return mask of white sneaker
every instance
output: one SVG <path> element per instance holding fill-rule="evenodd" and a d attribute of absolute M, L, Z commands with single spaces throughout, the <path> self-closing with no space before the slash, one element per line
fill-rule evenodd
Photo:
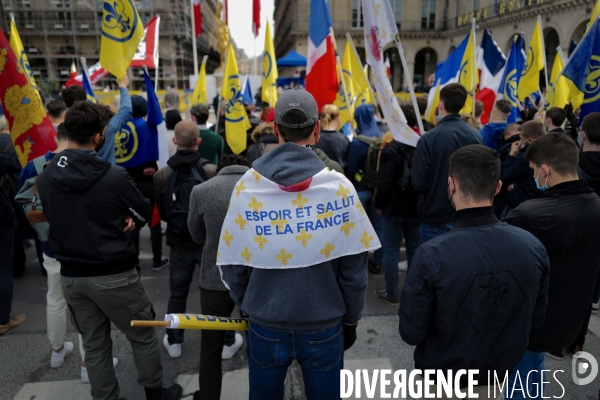
<path fill-rule="evenodd" d="M 598 314 L 598 312 L 599 304 L 597 303 L 592 303 L 592 314 Z"/>
<path fill-rule="evenodd" d="M 404 272 L 406 272 L 408 268 L 408 261 L 402 261 L 398 263 L 398 270 Z"/>
<path fill-rule="evenodd" d="M 89 377 L 87 372 L 87 368 L 82 366 L 81 369 L 81 382 L 84 383 L 89 383 Z M 116 357 L 113 357 L 113 367 L 116 368 L 116 365 L 117 367 L 119 361 L 118 360 Z"/>
<path fill-rule="evenodd" d="M 52 351 L 51 358 L 50 362 L 51 368 L 57 368 L 61 367 L 64 363 L 65 357 L 70 354 L 74 350 L 74 346 L 72 342 L 63 342 L 63 348 L 59 351 Z"/>
<path fill-rule="evenodd" d="M 171 358 L 176 358 L 180 357 L 182 353 L 181 348 L 181 344 L 170 344 L 168 340 L 168 336 L 166 333 L 163 339 L 163 344 L 168 353 Z"/>
<path fill-rule="evenodd" d="M 236 332 L 235 337 L 235 343 L 230 346 L 223 345 L 222 355 L 222 359 L 231 359 L 238 350 L 239 350 L 243 343 L 243 338 L 241 334 Z"/>

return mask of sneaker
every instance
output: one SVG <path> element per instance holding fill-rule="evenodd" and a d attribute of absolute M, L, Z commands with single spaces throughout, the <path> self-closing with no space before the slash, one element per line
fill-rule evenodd
<path fill-rule="evenodd" d="M 168 340 L 168 336 L 169 335 L 165 334 L 163 340 L 163 344 L 168 353 L 171 358 L 176 358 L 180 357 L 182 353 L 181 348 L 181 344 L 170 344 Z"/>
<path fill-rule="evenodd" d="M 376 296 L 391 306 L 399 306 L 399 302 L 397 299 L 395 300 L 388 297 L 385 289 L 381 289 L 379 290 L 375 290 L 375 292 Z"/>
<path fill-rule="evenodd" d="M 178 400 L 182 398 L 183 392 L 182 388 L 179 384 L 175 384 L 167 388 L 162 387 L 154 388 L 150 388 L 146 387 L 144 388 L 147 400 Z"/>
<path fill-rule="evenodd" d="M 560 360 L 559 361 L 564 359 L 565 349 L 559 349 L 561 350 L 550 351 L 546 351 L 546 355 L 556 360 Z"/>
<path fill-rule="evenodd" d="M 165 259 L 160 260 L 162 261 L 157 265 L 154 265 L 153 267 L 153 271 L 157 272 L 169 266 L 169 261 L 166 257 Z"/>
<path fill-rule="evenodd" d="M 576 345 L 574 346 L 570 346 L 569 350 L 572 357 L 576 358 L 576 354 L 581 351 L 583 351 L 583 347 L 581 346 Z"/>
<path fill-rule="evenodd" d="M 370 272 L 374 274 L 378 274 L 379 273 L 381 269 L 379 265 L 375 264 L 375 262 L 371 260 L 369 260 L 368 263 L 368 268 Z"/>
<path fill-rule="evenodd" d="M 88 374 L 87 369 L 86 367 L 82 366 L 80 372 L 81 370 L 81 382 L 84 383 L 89 383 L 89 378 Z M 113 357 L 113 367 L 116 368 L 116 365 L 117 367 L 119 361 L 118 360 L 116 357 Z"/>
<path fill-rule="evenodd" d="M 51 368 L 57 368 L 61 367 L 64 363 L 65 357 L 70 354 L 74 350 L 74 346 L 72 342 L 63 342 L 63 348 L 59 351 L 52 351 L 50 363 Z"/>
<path fill-rule="evenodd" d="M 599 303 L 592 303 L 592 309 L 591 313 L 594 314 L 598 314 Z"/>
<path fill-rule="evenodd" d="M 408 261 L 402 261 L 398 263 L 398 270 L 404 272 L 406 272 L 408 268 Z"/>
<path fill-rule="evenodd" d="M 239 350 L 243 343 L 243 338 L 241 334 L 236 332 L 235 337 L 235 343 L 230 346 L 223 346 L 222 355 L 222 359 L 231 359 L 238 350 Z"/>
<path fill-rule="evenodd" d="M 18 315 L 10 318 L 9 322 L 5 325 L 0 325 L 0 336 L 5 334 L 12 330 L 13 329 L 21 325 L 25 320 L 26 319 L 24 314 L 20 314 Z"/>

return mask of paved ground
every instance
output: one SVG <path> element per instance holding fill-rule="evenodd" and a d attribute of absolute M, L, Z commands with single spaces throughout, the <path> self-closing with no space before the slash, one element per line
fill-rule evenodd
<path fill-rule="evenodd" d="M 50 348 L 46 334 L 45 298 L 46 290 L 46 280 L 42 275 L 33 249 L 28 249 L 28 267 L 24 277 L 15 279 L 13 314 L 26 313 L 27 319 L 23 326 L 0 339 L 0 400 L 72 400 L 90 399 L 89 386 L 79 382 L 80 357 L 77 350 L 67 358 L 64 366 L 59 369 L 49 369 Z M 398 317 L 395 308 L 381 302 L 374 296 L 374 290 L 385 286 L 382 274 L 376 276 L 370 275 L 365 309 L 358 330 L 358 339 L 354 347 L 345 353 L 345 365 L 349 370 L 384 368 L 411 370 L 413 349 L 401 340 L 398 333 Z M 199 359 L 200 331 L 187 331 L 183 350 L 183 356 L 176 360 L 170 359 L 161 344 L 165 385 L 178 382 L 184 386 L 186 395 L 197 389 L 197 375 Z M 600 387 L 600 375 L 592 384 L 585 386 L 576 386 L 571 378 L 571 359 L 569 355 L 563 362 L 547 359 L 546 367 L 552 371 L 565 370 L 556 374 L 565 389 L 565 395 L 561 397 L 562 388 L 553 380 L 547 387 L 544 396 L 580 400 L 597 400 Z M 137 376 L 129 343 L 119 331 L 113 330 L 113 355 L 120 359 L 116 371 L 121 387 L 121 395 L 129 400 L 144 400 L 143 390 L 136 382 Z M 168 268 L 156 273 L 152 271 L 148 233 L 146 228 L 142 233 L 142 279 L 153 301 L 158 316 L 165 314 L 168 298 Z M 231 360 L 223 361 L 224 378 L 222 399 L 231 400 L 247 398 L 247 364 L 244 351 L 239 351 Z M 286 384 L 286 399 L 304 399 L 301 372 L 296 364 L 290 370 Z M 600 361 L 600 318 L 593 317 L 585 349 Z M 189 312 L 199 312 L 199 291 L 195 280 L 187 303 Z M 70 324 L 67 339 L 76 343 L 76 336 Z M 157 335 L 162 339 L 164 331 L 158 331 Z M 405 276 L 400 272 L 400 286 Z M 361 398 L 366 398 L 364 387 Z"/>

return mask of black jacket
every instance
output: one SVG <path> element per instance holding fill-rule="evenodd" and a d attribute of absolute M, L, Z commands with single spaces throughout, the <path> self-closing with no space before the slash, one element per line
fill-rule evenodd
<path fill-rule="evenodd" d="M 517 226 L 530 232 L 538 238 L 546 248 L 551 266 L 548 299 L 548 306 L 543 326 L 532 329 L 529 342 L 528 349 L 535 352 L 550 351 L 567 347 L 571 344 L 580 331 L 584 318 L 588 312 L 596 279 L 600 268 L 600 253 L 598 249 L 598 239 L 600 235 L 600 198 L 593 192 L 585 181 L 571 181 L 556 185 L 542 193 L 539 198 L 524 202 L 510 213 L 505 220 L 509 224 Z"/>
<path fill-rule="evenodd" d="M 478 385 L 487 384 L 488 371 L 496 371 L 498 376 L 503 376 L 517 365 L 526 350 L 530 328 L 543 325 L 547 299 L 549 263 L 544 246 L 530 233 L 498 221 L 491 206 L 458 211 L 455 229 L 425 243 L 418 248 L 404 283 L 399 311 L 401 336 L 406 343 L 417 346 L 414 353 L 415 368 L 448 370 L 479 369 Z M 461 387 L 465 386 L 466 380 L 461 380 Z"/>
<path fill-rule="evenodd" d="M 450 222 L 455 218 L 455 212 L 448 200 L 447 192 L 449 165 L 450 156 L 461 147 L 473 144 L 482 144 L 483 140 L 480 133 L 464 122 L 458 114 L 450 114 L 441 120 L 437 127 L 422 136 L 417 143 L 411 175 L 412 183 L 420 196 L 418 210 L 419 217 L 423 222 L 436 223 Z"/>
<path fill-rule="evenodd" d="M 502 145 L 499 151 L 501 160 L 502 164 L 510 154 L 511 147 L 513 142 L 520 140 L 520 134 L 516 134 L 503 141 Z"/>
<path fill-rule="evenodd" d="M 501 179 L 504 187 L 514 184 L 513 190 L 507 191 L 505 198 L 506 205 L 512 208 L 516 207 L 524 201 L 535 198 L 541 193 L 536 185 L 532 170 L 529 165 L 529 161 L 524 157 L 528 146 L 522 148 L 517 156 L 508 156 L 502 165 L 502 170 Z"/>
<path fill-rule="evenodd" d="M 52 252 L 61 263 L 61 275 L 73 277 L 112 275 L 134 268 L 137 249 L 124 231 L 124 216 L 131 216 L 139 228 L 149 221 L 151 212 L 148 200 L 137 190 L 133 181 L 124 168 L 113 165 L 98 158 L 94 151 L 81 149 L 67 149 L 56 156 L 39 176 L 37 183 L 45 215 L 50 224 L 49 243 Z"/>
<path fill-rule="evenodd" d="M 0 152 L 0 236 L 10 231 L 12 235 L 17 222 L 14 205 L 14 195 L 12 188 L 12 178 L 14 174 L 18 174 L 21 168 L 17 156 Z"/>
<path fill-rule="evenodd" d="M 600 152 L 579 152 L 579 178 L 587 181 L 590 186 L 595 193 L 600 196 Z"/>
<path fill-rule="evenodd" d="M 321 130 L 319 142 L 317 143 L 315 147 L 323 150 L 328 157 L 339 164 L 342 168 L 346 168 L 350 142 L 341 132 Z"/>
<path fill-rule="evenodd" d="M 375 198 L 376 208 L 382 210 L 383 216 L 393 216 L 407 218 L 417 218 L 417 210 L 418 196 L 410 181 L 410 174 L 408 177 L 408 186 L 402 191 L 400 183 L 403 177 L 405 165 L 405 158 L 407 158 L 409 169 L 412 164 L 415 148 L 394 140 L 387 144 L 381 152 L 378 174 L 378 186 Z"/>

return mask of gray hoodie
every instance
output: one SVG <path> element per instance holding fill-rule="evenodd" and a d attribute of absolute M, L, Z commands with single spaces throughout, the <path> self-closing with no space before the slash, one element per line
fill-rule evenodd
<path fill-rule="evenodd" d="M 368 252 L 343 257 L 305 268 L 296 268 L 288 270 L 257 269 L 238 265 L 223 266 L 230 289 L 230 295 L 241 310 L 249 315 L 252 321 L 265 326 L 282 329 L 299 330 L 313 330 L 330 328 L 342 322 L 349 324 L 356 323 L 361 317 L 367 284 L 367 270 Z M 285 143 L 266 154 L 253 163 L 253 168 L 266 178 L 282 186 L 291 186 L 312 177 L 325 168 L 325 165 L 311 149 L 291 143 Z"/>

